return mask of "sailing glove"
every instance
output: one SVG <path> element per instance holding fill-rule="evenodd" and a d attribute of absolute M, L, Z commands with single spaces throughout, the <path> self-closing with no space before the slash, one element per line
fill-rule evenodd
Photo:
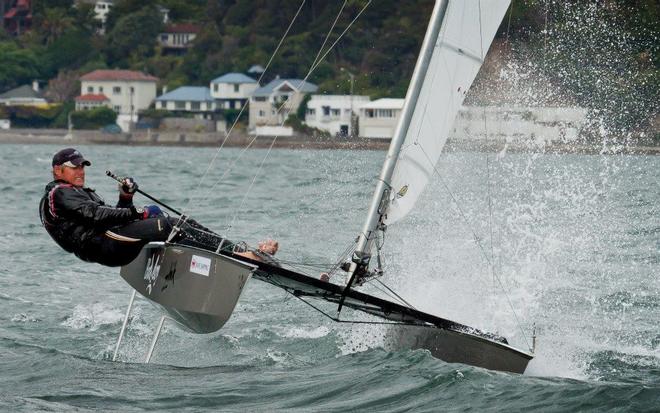
<path fill-rule="evenodd" d="M 138 185 L 136 181 L 131 177 L 126 177 L 121 179 L 122 183 L 119 184 L 120 196 L 127 198 L 131 198 L 138 189 Z"/>
<path fill-rule="evenodd" d="M 161 209 L 156 205 L 149 205 L 143 207 L 142 219 L 146 219 L 151 218 L 163 216 L 163 213 Z"/>

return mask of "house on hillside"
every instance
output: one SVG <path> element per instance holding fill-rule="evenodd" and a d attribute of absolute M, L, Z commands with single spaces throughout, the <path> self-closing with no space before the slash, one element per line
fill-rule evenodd
<path fill-rule="evenodd" d="M 265 69 L 260 65 L 253 65 L 246 71 L 247 75 L 255 78 L 259 79 L 261 76 L 265 71 Z"/>
<path fill-rule="evenodd" d="M 158 42 L 162 48 L 163 54 L 183 54 L 190 48 L 201 29 L 198 25 L 187 23 L 170 24 L 158 35 Z"/>
<path fill-rule="evenodd" d="M 37 106 L 47 104 L 47 102 L 39 88 L 38 81 L 34 81 L 32 85 L 23 85 L 0 94 L 0 105 L 13 106 Z"/>
<path fill-rule="evenodd" d="M 256 80 L 250 77 L 240 73 L 228 73 L 211 81 L 210 85 L 211 95 L 216 101 L 219 109 L 241 109 L 247 103 L 249 98 L 252 94 L 259 86 Z"/>
<path fill-rule="evenodd" d="M 11 35 L 18 36 L 31 28 L 32 20 L 32 13 L 33 5 L 31 0 L 0 0 L 0 16 L 3 29 Z"/>
<path fill-rule="evenodd" d="M 356 109 L 370 101 L 369 96 L 353 95 L 312 95 L 310 100 L 307 103 L 307 108 L 304 121 L 307 125 L 318 129 L 326 131 L 333 135 L 346 136 L 355 136 L 353 129 L 355 122 L 355 117 Z"/>
<path fill-rule="evenodd" d="M 210 89 L 206 87 L 188 86 L 183 86 L 162 95 L 157 98 L 155 102 L 155 109 L 166 110 L 171 112 L 190 113 L 195 114 L 195 117 L 201 119 L 211 119 L 216 109 L 216 103 L 210 93 Z"/>
<path fill-rule="evenodd" d="M 393 136 L 404 105 L 404 99 L 387 98 L 383 98 L 362 105 L 359 109 L 359 136 L 365 138 L 370 138 L 391 139 Z"/>
<path fill-rule="evenodd" d="M 281 126 L 290 114 L 296 112 L 305 95 L 316 92 L 319 88 L 315 85 L 300 79 L 286 79 L 276 78 L 266 85 L 255 90 L 250 98 L 249 115 L 249 126 L 251 130 L 261 126 Z"/>
<path fill-rule="evenodd" d="M 137 121 L 138 110 L 147 109 L 156 97 L 156 86 L 159 78 L 136 71 L 124 70 L 96 70 L 80 77 L 81 85 L 81 96 L 92 94 L 105 96 L 109 99 L 111 108 L 118 114 L 117 123 L 124 131 L 130 130 L 130 124 Z"/>

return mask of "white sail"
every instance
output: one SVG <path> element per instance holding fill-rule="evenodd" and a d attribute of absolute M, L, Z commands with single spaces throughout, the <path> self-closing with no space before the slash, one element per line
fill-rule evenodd
<path fill-rule="evenodd" d="M 510 0 L 450 0 L 447 6 L 445 17 L 436 41 L 428 69 L 424 76 L 423 84 L 390 183 L 392 189 L 390 206 L 385 223 L 390 224 L 405 216 L 412 208 L 434 172 L 435 166 L 460 107 L 482 64 L 496 32 L 509 6 Z"/>

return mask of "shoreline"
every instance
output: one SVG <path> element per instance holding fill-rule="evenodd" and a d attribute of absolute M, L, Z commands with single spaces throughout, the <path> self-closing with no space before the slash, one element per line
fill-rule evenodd
<path fill-rule="evenodd" d="M 215 133 L 165 132 L 140 132 L 121 134 L 109 134 L 98 131 L 73 131 L 73 137 L 67 137 L 68 130 L 46 129 L 14 129 L 0 131 L 0 143 L 11 144 L 52 144 L 68 146 L 83 145 L 113 145 L 179 147 L 219 147 L 225 137 Z M 502 139 L 478 139 L 464 140 L 449 138 L 445 146 L 445 152 L 469 151 L 474 152 L 491 152 L 565 154 L 583 154 L 596 155 L 600 154 L 619 155 L 660 155 L 660 146 L 636 146 L 613 143 L 608 145 L 604 144 L 576 142 L 554 142 L 539 144 L 532 140 L 507 142 Z M 302 137 L 280 137 L 273 143 L 274 136 L 260 136 L 256 138 L 242 133 L 233 133 L 223 147 L 244 147 L 251 143 L 251 148 L 269 148 L 302 149 L 329 149 L 381 150 L 385 151 L 389 148 L 390 140 L 358 138 L 348 140 L 336 138 L 317 139 Z"/>

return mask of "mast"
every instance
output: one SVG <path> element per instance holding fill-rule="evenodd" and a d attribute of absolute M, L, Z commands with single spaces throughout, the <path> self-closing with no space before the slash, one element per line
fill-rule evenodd
<path fill-rule="evenodd" d="M 376 187 L 365 223 L 358 239 L 357 245 L 349 272 L 350 278 L 345 290 L 347 291 L 360 275 L 368 269 L 371 247 L 377 231 L 384 229 L 383 218 L 387 211 L 389 204 L 390 183 L 399 154 L 401 148 L 404 141 L 413 116 L 414 110 L 418 100 L 437 40 L 446 12 L 449 0 L 436 0 L 429 24 L 412 77 L 407 93 L 401 117 L 392 140 Z M 343 299 L 340 303 L 338 311 L 341 310 Z"/>

